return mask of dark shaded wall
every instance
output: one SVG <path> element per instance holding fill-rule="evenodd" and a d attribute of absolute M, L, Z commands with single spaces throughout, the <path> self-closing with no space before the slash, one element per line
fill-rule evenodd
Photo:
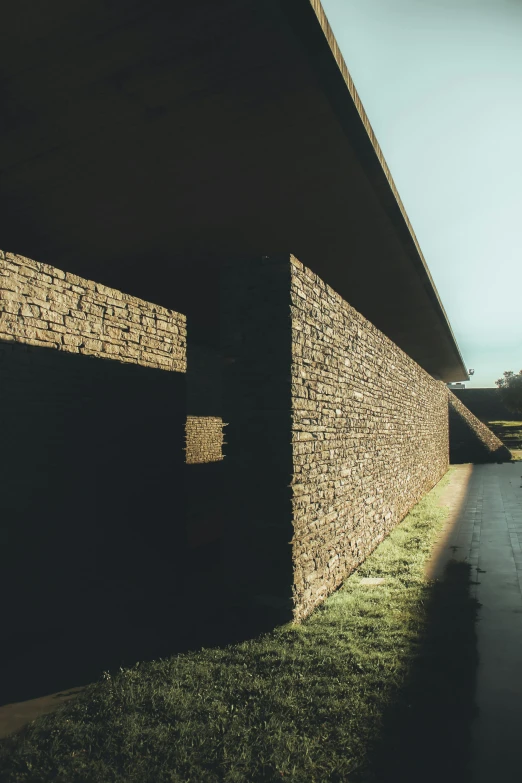
<path fill-rule="evenodd" d="M 281 613 L 281 619 L 291 620 L 292 596 L 292 562 L 290 541 L 292 537 L 291 481 L 292 477 L 291 424 L 291 340 L 289 298 L 290 268 L 268 258 L 246 259 L 240 264 L 230 264 L 222 272 L 220 296 L 221 308 L 220 331 L 223 360 L 223 418 L 227 422 L 225 454 L 225 493 L 227 509 L 225 536 L 225 570 L 230 600 L 238 606 L 263 607 Z"/>
<path fill-rule="evenodd" d="M 223 496 L 224 471 L 223 439 L 226 432 L 222 416 L 223 405 L 222 396 L 222 356 L 219 350 L 211 345 L 197 342 L 189 336 L 187 343 L 187 400 L 185 488 L 187 499 L 187 527 L 189 546 L 195 548 L 209 544 L 218 545 L 223 535 L 226 509 Z M 213 340 L 219 340 L 219 334 L 216 328 Z M 189 318 L 189 331 L 192 336 L 192 320 Z"/>
<path fill-rule="evenodd" d="M 61 654 L 60 669 L 83 657 L 94 658 L 88 646 L 97 645 L 107 664 L 111 649 L 116 645 L 131 652 L 130 636 L 150 639 L 154 622 L 167 628 L 190 590 L 191 564 L 187 543 L 184 480 L 184 445 L 186 410 L 185 316 L 21 256 L 0 253 L 0 466 L 2 509 L 0 520 L 0 572 L 2 603 L 0 701 L 16 680 L 15 667 L 20 666 L 18 685 L 28 682 L 38 669 L 50 670 Z"/>
<path fill-rule="evenodd" d="M 18 657 L 17 639 L 31 645 L 31 638 L 76 631 L 109 637 L 115 624 L 144 625 L 161 606 L 181 604 L 187 566 L 182 445 L 185 410 L 185 375 L 19 344 L 0 343 L 0 473 L 2 477 L 1 562 L 3 604 L 0 645 L 5 656 Z"/>
<path fill-rule="evenodd" d="M 510 451 L 494 433 L 468 409 L 452 391 L 448 390 L 450 441 L 450 460 L 451 464 L 460 463 L 475 463 L 502 462 L 511 460 L 512 456 Z"/>
<path fill-rule="evenodd" d="M 499 388 L 472 388 L 468 389 L 452 390 L 452 393 L 478 418 L 483 421 L 522 421 L 522 415 L 513 413 L 506 408 L 501 399 Z"/>

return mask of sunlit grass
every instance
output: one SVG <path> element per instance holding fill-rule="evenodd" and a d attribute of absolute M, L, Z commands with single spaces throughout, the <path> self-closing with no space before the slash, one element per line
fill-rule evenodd
<path fill-rule="evenodd" d="M 424 565 L 447 514 L 436 502 L 448 480 L 449 474 L 422 500 L 355 573 L 300 626 L 286 625 L 253 640 L 224 648 L 208 649 L 143 664 L 108 675 L 51 715 L 36 720 L 21 735 L 14 735 L 0 744 L 0 765 L 5 783 L 102 781 L 106 783 L 204 783 L 289 780 L 316 783 L 370 779 L 372 750 L 378 743 L 385 715 L 404 697 L 400 696 L 420 654 L 430 655 L 429 606 L 435 584 L 424 581 Z M 361 577 L 384 576 L 384 584 L 374 587 L 361 584 Z M 442 677 L 439 688 L 453 687 L 449 678 Z M 369 777 L 358 778 L 367 769 Z"/>

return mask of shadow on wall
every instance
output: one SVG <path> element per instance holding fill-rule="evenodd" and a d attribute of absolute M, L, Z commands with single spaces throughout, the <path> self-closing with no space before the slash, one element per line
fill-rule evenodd
<path fill-rule="evenodd" d="M 0 704 L 19 701 L 91 682 L 108 669 L 240 637 L 237 617 L 226 615 L 220 601 L 222 539 L 202 541 L 192 549 L 187 538 L 184 485 L 185 471 L 199 466 L 184 465 L 185 374 L 13 343 L 0 343 L 0 408 L 2 505 L 1 538 L 2 598 Z M 271 618 L 256 617 L 241 633 L 254 633 Z"/>
<path fill-rule="evenodd" d="M 450 392 L 449 397 L 450 464 L 504 462 L 512 460 L 512 453 L 487 426 L 479 420 Z"/>
<path fill-rule="evenodd" d="M 225 502 L 223 492 L 226 461 L 223 457 L 223 437 L 225 424 L 222 419 L 222 370 L 223 362 L 221 354 L 217 349 L 187 339 L 187 352 L 186 456 L 185 479 L 188 547 L 198 547 L 218 541 L 224 535 L 225 517 Z"/>

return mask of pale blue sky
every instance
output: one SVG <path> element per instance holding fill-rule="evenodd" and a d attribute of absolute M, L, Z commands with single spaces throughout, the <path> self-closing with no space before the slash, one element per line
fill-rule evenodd
<path fill-rule="evenodd" d="M 468 387 L 493 386 L 504 370 L 522 370 L 522 0 L 321 0 L 326 13 L 384 155 L 436 285 L 467 367 L 476 369 Z"/>

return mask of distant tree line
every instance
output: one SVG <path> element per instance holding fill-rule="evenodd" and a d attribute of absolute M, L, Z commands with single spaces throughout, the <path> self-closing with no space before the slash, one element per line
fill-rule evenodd
<path fill-rule="evenodd" d="M 505 371 L 502 377 L 495 382 L 499 389 L 502 400 L 508 410 L 518 414 L 522 413 L 522 370 L 517 374 L 511 371 Z"/>

